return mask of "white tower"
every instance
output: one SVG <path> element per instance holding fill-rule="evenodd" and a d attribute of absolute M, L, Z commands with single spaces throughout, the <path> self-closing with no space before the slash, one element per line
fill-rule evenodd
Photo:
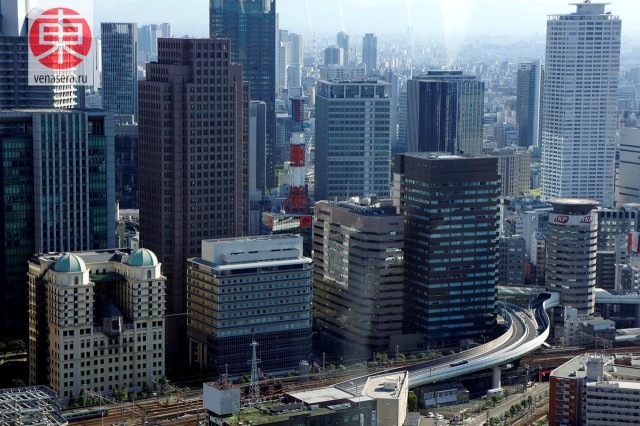
<path fill-rule="evenodd" d="M 616 138 L 616 106 L 620 57 L 621 19 L 605 11 L 605 4 L 587 1 L 576 4 L 577 10 L 572 14 L 550 16 L 547 25 L 546 59 L 544 79 L 542 142 L 542 196 L 546 199 L 570 197 L 596 199 L 605 207 L 613 206 L 614 193 Z"/>

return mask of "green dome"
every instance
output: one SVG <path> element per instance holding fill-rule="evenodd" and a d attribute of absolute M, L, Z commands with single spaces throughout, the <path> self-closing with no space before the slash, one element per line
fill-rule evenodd
<path fill-rule="evenodd" d="M 131 266 L 138 267 L 152 267 L 157 265 L 158 261 L 156 256 L 153 252 L 145 248 L 141 248 L 136 250 L 130 255 L 127 263 Z"/>
<path fill-rule="evenodd" d="M 55 272 L 74 273 L 85 272 L 86 268 L 85 262 L 79 257 L 73 254 L 68 253 L 63 255 L 55 262 L 54 267 Z"/>

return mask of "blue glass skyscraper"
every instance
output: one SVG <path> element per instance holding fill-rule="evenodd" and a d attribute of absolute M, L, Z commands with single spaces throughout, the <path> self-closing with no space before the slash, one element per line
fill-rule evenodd
<path fill-rule="evenodd" d="M 218 37 L 229 38 L 231 42 L 231 61 L 243 64 L 243 78 L 250 82 L 250 94 L 251 100 L 257 100 L 265 102 L 267 107 L 267 143 L 266 156 L 267 162 L 266 183 L 268 188 L 275 187 L 275 163 L 276 123 L 275 106 L 276 84 L 276 0 L 256 0 L 252 1 L 236 0 L 211 0 L 210 7 L 210 35 Z"/>

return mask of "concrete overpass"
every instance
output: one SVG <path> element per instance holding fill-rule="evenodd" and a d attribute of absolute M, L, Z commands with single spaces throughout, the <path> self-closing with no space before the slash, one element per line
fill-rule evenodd
<path fill-rule="evenodd" d="M 432 383 L 447 380 L 481 370 L 494 369 L 494 387 L 500 387 L 500 366 L 516 360 L 540 347 L 549 336 L 550 328 L 550 321 L 546 310 L 559 305 L 559 293 L 545 292 L 537 295 L 531 302 L 528 308 L 524 308 L 514 305 L 499 303 L 500 314 L 505 320 L 508 327 L 507 331 L 497 338 L 478 347 L 449 356 L 416 364 L 412 366 L 392 369 L 340 383 L 336 387 L 355 395 L 356 391 L 362 388 L 368 377 L 382 375 L 398 371 L 408 370 L 410 388 Z"/>

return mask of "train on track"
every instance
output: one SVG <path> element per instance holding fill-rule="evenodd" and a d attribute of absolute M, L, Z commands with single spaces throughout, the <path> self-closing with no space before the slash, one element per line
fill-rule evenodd
<path fill-rule="evenodd" d="M 64 418 L 70 422 L 88 419 L 104 417 L 108 416 L 108 407 L 104 406 L 100 406 L 98 407 L 94 407 L 78 409 L 63 412 L 62 415 Z"/>

